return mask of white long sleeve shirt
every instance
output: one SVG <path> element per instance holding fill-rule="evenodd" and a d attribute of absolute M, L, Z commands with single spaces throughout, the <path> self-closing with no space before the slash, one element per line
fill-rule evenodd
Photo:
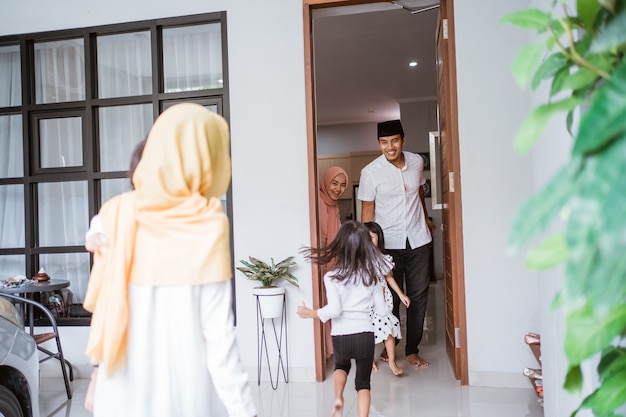
<path fill-rule="evenodd" d="M 387 309 L 382 290 L 382 285 L 378 282 L 371 286 L 367 287 L 360 282 L 356 283 L 352 280 L 347 285 L 344 281 L 340 282 L 333 279 L 334 271 L 329 271 L 324 277 L 327 300 L 327 305 L 318 310 L 318 316 L 323 323 L 332 319 L 331 335 L 346 335 L 374 331 L 370 315 L 372 307 L 377 314 L 384 315 Z"/>

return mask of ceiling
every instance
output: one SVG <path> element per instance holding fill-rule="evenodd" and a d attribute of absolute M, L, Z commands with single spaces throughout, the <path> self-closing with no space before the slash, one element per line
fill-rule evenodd
<path fill-rule="evenodd" d="M 439 8 L 416 13 L 387 2 L 365 5 L 338 7 L 315 10 L 313 14 L 314 66 L 317 125 L 376 122 L 399 118 L 399 103 L 436 99 L 436 60 L 435 33 Z M 409 67 L 409 61 L 418 61 L 417 67 Z"/>

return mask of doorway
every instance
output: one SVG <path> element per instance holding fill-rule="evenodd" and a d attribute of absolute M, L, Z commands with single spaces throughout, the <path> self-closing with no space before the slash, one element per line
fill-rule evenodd
<path fill-rule="evenodd" d="M 323 163 L 318 166 L 319 149 L 318 136 L 318 109 L 320 118 L 326 120 L 327 116 L 323 114 L 324 103 L 316 103 L 317 96 L 315 71 L 313 25 L 313 14 L 319 11 L 334 11 L 345 8 L 339 6 L 351 6 L 389 10 L 390 3 L 378 3 L 366 0 L 356 1 L 326 0 L 303 0 L 304 15 L 305 65 L 307 107 L 307 129 L 309 160 L 309 186 L 312 246 L 319 246 L 318 205 L 318 176 L 322 174 Z M 460 224 L 448 224 L 442 219 L 444 245 L 447 249 L 445 257 L 443 278 L 456 285 L 445 286 L 453 292 L 447 295 L 446 306 L 446 321 L 454 326 L 451 333 L 456 339 L 451 339 L 449 356 L 456 376 L 463 384 L 467 384 L 467 354 L 464 341 L 465 335 L 465 319 L 464 302 L 460 303 L 459 299 L 464 299 L 464 286 L 457 283 L 463 280 L 462 271 L 456 263 L 462 265 L 462 247 L 456 246 L 458 240 L 451 245 L 450 232 L 460 230 Z M 323 327 L 315 325 L 315 346 L 316 378 L 319 382 L 325 379 L 326 367 L 326 357 L 324 348 Z M 379 152 L 375 138 L 375 126 L 378 121 L 396 118 L 400 118 L 399 107 L 396 94 L 394 103 L 397 109 L 376 109 L 371 112 L 371 119 L 363 125 L 371 124 L 374 133 L 368 138 L 373 147 L 375 156 Z M 314 265 L 313 272 L 313 304 L 316 309 L 322 306 L 321 276 Z M 459 136 L 449 130 L 457 125 L 451 121 L 456 118 L 449 109 L 439 109 L 439 113 L 445 110 L 447 125 L 446 143 L 448 146 Z M 435 89 L 427 99 L 418 100 L 418 106 L 427 107 L 426 101 L 433 99 L 437 108 L 437 101 L 450 95 L 438 93 Z M 460 210 L 460 206 L 449 200 L 445 209 L 441 212 L 448 221 L 457 220 L 457 216 L 450 217 L 450 208 Z M 451 15 L 451 1 L 442 1 L 441 15 L 446 16 Z M 359 169 L 353 169 L 349 185 L 358 182 Z M 357 155 L 361 160 L 362 165 L 370 161 L 363 161 L 364 154 L 369 152 L 363 149 L 357 149 Z M 449 71 L 437 78 L 449 83 L 451 75 Z M 444 158 L 447 162 L 458 161 L 458 142 L 457 144 L 457 157 Z M 458 198 L 460 204 L 460 190 L 454 194 L 448 194 L 453 200 Z M 434 33 L 430 33 L 431 45 L 435 49 Z M 443 157 L 454 148 L 440 150 Z M 445 103 L 456 103 L 456 99 L 446 99 Z M 448 69 L 438 66 L 438 72 L 444 72 Z M 364 157 L 372 159 L 372 151 Z M 456 84 L 454 75 L 454 95 L 456 95 Z M 419 152 L 425 149 L 406 149 Z M 428 131 L 424 139 L 428 144 Z M 354 203 L 356 196 L 349 195 Z M 454 164 L 449 164 L 446 168 L 451 169 Z M 451 53 L 448 46 L 445 53 Z M 443 85 L 439 85 L 439 90 L 443 89 Z M 451 91 L 448 85 L 446 92 Z"/>

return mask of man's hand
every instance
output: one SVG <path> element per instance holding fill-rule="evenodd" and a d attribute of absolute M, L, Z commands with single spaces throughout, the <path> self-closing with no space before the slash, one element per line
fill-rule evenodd
<path fill-rule="evenodd" d="M 434 222 L 428 217 L 426 217 L 426 223 L 430 231 L 432 237 L 436 228 L 436 226 Z"/>

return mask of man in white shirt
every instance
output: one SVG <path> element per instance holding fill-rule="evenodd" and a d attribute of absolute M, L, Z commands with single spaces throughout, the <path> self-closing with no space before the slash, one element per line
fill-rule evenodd
<path fill-rule="evenodd" d="M 394 277 L 411 301 L 407 311 L 407 328 L 405 352 L 407 361 L 416 367 L 426 367 L 429 363 L 418 355 L 421 342 L 431 276 L 432 243 L 432 232 L 434 225 L 427 215 L 422 186 L 426 181 L 423 173 L 424 163 L 422 156 L 408 152 L 402 152 L 406 140 L 400 119 L 378 123 L 378 141 L 382 155 L 363 168 L 360 180 L 358 197 L 362 202 L 361 222 L 375 221 L 380 225 L 384 233 L 386 250 L 393 258 L 395 264 Z M 393 313 L 398 317 L 400 301 L 396 293 L 392 291 L 394 303 Z M 383 351 L 382 360 L 386 358 Z"/>

